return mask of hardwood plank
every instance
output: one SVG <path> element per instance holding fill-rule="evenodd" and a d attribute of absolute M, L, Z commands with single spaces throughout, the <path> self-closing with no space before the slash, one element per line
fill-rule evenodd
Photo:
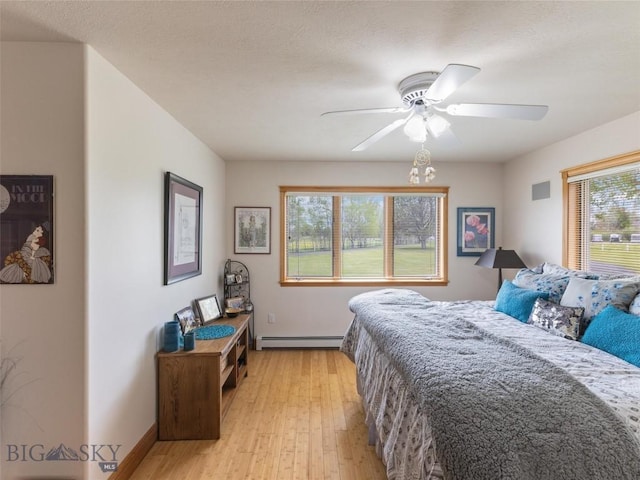
<path fill-rule="evenodd" d="M 269 478 L 276 478 L 272 475 L 277 471 L 277 464 L 274 464 L 272 454 L 275 435 L 271 434 L 260 434 L 257 439 L 255 450 L 251 458 L 247 475 L 247 480 L 259 480 Z"/>
<path fill-rule="evenodd" d="M 330 376 L 328 382 L 334 425 L 336 430 L 346 430 L 346 421 L 343 408 L 343 401 L 338 380 L 335 376 Z"/>
<path fill-rule="evenodd" d="M 323 452 L 330 452 L 335 453 L 337 450 L 337 444 L 335 434 L 336 429 L 334 421 L 333 408 L 330 391 L 326 387 L 322 389 L 321 396 L 321 414 L 323 446 Z"/>
<path fill-rule="evenodd" d="M 309 472 L 310 442 L 308 430 L 307 432 L 297 432 L 296 437 L 292 478 L 296 480 L 309 480 L 310 477 Z"/>
<path fill-rule="evenodd" d="M 323 444 L 322 421 L 322 408 L 319 400 L 317 401 L 313 400 L 310 407 L 309 444 L 309 453 L 310 457 L 309 466 L 309 479 L 312 480 L 324 478 L 324 457 Z"/>
<path fill-rule="evenodd" d="M 338 455 L 336 451 L 330 452 L 325 452 L 323 456 L 324 470 L 324 480 L 334 480 L 342 478 L 349 480 L 345 477 L 340 477 L 340 469 L 339 464 Z M 386 479 L 386 475 L 379 477 L 371 477 L 374 478 Z"/>
<path fill-rule="evenodd" d="M 268 350 L 249 352 L 250 372 L 240 386 L 224 420 L 220 439 L 214 440 L 156 442 L 130 478 L 134 480 L 172 480 L 178 478 L 187 478 L 191 480 L 287 480 L 291 479 L 314 480 L 386 480 L 385 468 L 372 446 L 367 445 L 367 432 L 361 400 L 356 390 L 354 365 L 338 350 Z"/>
<path fill-rule="evenodd" d="M 336 358 L 332 355 L 328 355 L 327 357 L 326 355 L 326 363 L 327 373 L 330 374 L 337 374 Z"/>
<path fill-rule="evenodd" d="M 340 477 L 343 478 L 353 480 L 358 480 L 363 478 L 357 471 L 353 460 L 353 456 L 348 432 L 344 430 L 339 430 L 335 432 L 337 443 L 337 450 L 340 473 Z"/>

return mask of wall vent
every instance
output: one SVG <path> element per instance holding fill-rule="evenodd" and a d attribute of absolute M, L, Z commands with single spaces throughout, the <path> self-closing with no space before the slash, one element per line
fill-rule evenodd
<path fill-rule="evenodd" d="M 543 182 L 536 184 L 532 184 L 532 199 L 533 201 L 550 198 L 550 181 L 545 181 L 547 182 Z"/>

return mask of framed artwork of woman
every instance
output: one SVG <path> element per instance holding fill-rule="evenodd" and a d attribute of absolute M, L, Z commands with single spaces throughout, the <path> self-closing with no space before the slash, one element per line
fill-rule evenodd
<path fill-rule="evenodd" d="M 0 283 L 11 284 L 54 284 L 53 207 L 53 176 L 31 175 L 0 175 L 0 260 Z"/>

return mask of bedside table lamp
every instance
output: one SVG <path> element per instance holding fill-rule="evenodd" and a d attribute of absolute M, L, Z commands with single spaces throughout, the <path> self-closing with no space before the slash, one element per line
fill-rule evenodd
<path fill-rule="evenodd" d="M 508 268 L 515 269 L 526 268 L 526 266 L 514 250 L 503 250 L 501 246 L 496 249 L 491 248 L 482 253 L 475 265 L 490 268 L 496 268 L 499 270 L 498 287 L 498 292 L 502 284 L 502 268 Z"/>

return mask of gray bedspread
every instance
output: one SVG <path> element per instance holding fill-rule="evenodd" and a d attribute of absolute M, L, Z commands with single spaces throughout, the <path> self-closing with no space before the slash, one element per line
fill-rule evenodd
<path fill-rule="evenodd" d="M 487 480 L 507 479 L 532 480 L 640 479 L 640 444 L 622 420 L 600 399 L 566 372 L 527 349 L 490 333 L 413 291 L 389 289 L 359 295 L 350 301 L 349 306 L 356 316 L 350 329 L 364 328 L 402 377 L 416 403 L 430 424 L 437 457 L 446 479 Z M 343 345 L 343 351 L 352 357 L 353 349 Z M 354 342 L 348 331 L 344 342 Z"/>

